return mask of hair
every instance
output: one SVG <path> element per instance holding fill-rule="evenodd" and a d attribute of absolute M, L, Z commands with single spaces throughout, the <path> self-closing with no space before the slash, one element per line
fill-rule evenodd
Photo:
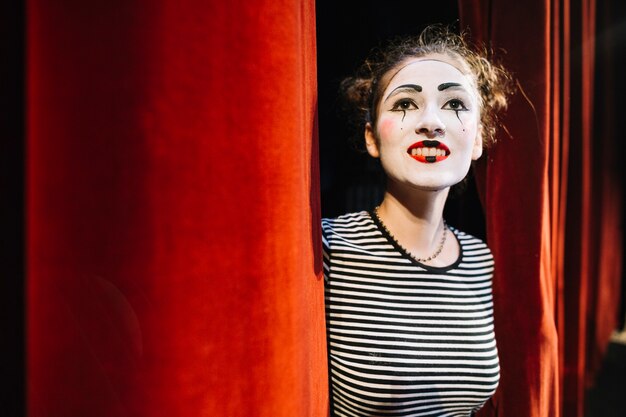
<path fill-rule="evenodd" d="M 388 74 L 409 59 L 434 54 L 447 55 L 454 59 L 460 60 L 474 77 L 479 94 L 480 119 L 483 129 L 483 146 L 487 147 L 495 143 L 495 136 L 499 112 L 507 108 L 508 98 L 513 92 L 512 76 L 499 64 L 490 60 L 491 51 L 481 45 L 470 44 L 466 33 L 456 34 L 446 26 L 432 25 L 425 28 L 419 36 L 393 39 L 383 47 L 373 49 L 369 56 L 357 70 L 355 75 L 344 79 L 339 86 L 344 100 L 345 109 L 352 114 L 352 121 L 356 130 L 355 143 L 362 150 L 364 146 L 362 134 L 368 121 L 375 128 L 378 115 L 378 105 L 388 82 Z"/>

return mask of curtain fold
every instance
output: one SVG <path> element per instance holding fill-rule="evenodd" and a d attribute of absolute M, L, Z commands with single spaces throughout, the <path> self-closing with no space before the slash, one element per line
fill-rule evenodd
<path fill-rule="evenodd" d="M 501 380 L 499 389 L 490 404 L 482 411 L 481 415 L 530 416 L 558 416 L 558 345 L 555 316 L 556 288 L 551 272 L 552 267 L 550 252 L 550 182 L 548 178 L 550 141 L 545 139 L 551 137 L 550 67 L 551 48 L 547 38 L 551 10 L 540 2 L 518 4 L 490 2 L 489 13 L 474 17 L 489 20 L 488 32 L 478 35 L 496 49 L 502 48 L 507 51 L 504 63 L 522 83 L 523 92 L 514 96 L 503 122 L 512 137 L 500 134 L 500 141 L 481 162 L 481 177 L 487 221 L 487 240 L 494 253 L 496 267 L 494 286 L 494 308 L 496 332 L 501 362 Z M 482 2 L 460 2 L 463 25 L 469 25 L 473 33 L 485 23 L 468 20 L 470 8 L 477 7 Z M 525 48 L 511 46 L 512 41 L 533 46 Z M 533 16 L 532 20 L 519 19 L 518 16 Z"/>
<path fill-rule="evenodd" d="M 199 1 L 27 1 L 27 396 L 28 416 L 326 416 L 327 389 L 317 156 L 316 83 L 314 2 L 310 0 L 205 2 Z"/>
<path fill-rule="evenodd" d="M 493 49 L 506 51 L 502 61 L 514 74 L 520 88 L 503 121 L 511 137 L 501 132 L 499 144 L 477 165 L 477 177 L 487 215 L 487 237 L 496 261 L 494 289 L 496 333 L 501 357 L 502 378 L 497 394 L 480 415 L 516 417 L 583 416 L 585 388 L 592 382 L 611 332 L 617 327 L 621 273 L 621 178 L 618 164 L 617 139 L 607 112 L 594 118 L 595 109 L 611 97 L 596 97 L 596 0 L 540 0 L 518 4 L 508 2 L 474 0 L 459 2 L 462 24 L 471 30 L 474 38 L 489 43 Z"/>
<path fill-rule="evenodd" d="M 564 318 L 563 353 L 564 357 L 563 380 L 563 409 L 566 416 L 582 416 L 584 412 L 584 402 L 589 294 L 593 286 L 595 248 L 598 243 L 594 232 L 595 224 L 592 213 L 592 199 L 597 194 L 592 188 L 592 142 L 593 94 L 595 1 L 591 0 L 580 0 L 571 2 L 571 52 L 570 61 L 572 80 L 570 95 L 571 104 L 570 109 L 573 125 L 570 133 L 571 147 L 569 157 L 570 170 L 568 191 L 566 232 L 568 236 L 565 247 L 566 259 L 563 301 L 564 305 Z"/>

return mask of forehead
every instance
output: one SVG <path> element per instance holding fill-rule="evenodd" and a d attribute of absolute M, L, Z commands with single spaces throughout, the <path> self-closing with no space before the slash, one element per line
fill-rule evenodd
<path fill-rule="evenodd" d="M 403 84 L 412 83 L 425 86 L 433 84 L 437 85 L 448 82 L 456 82 L 466 87 L 470 93 L 475 89 L 475 85 L 472 73 L 466 69 L 467 64 L 458 60 L 445 55 L 435 54 L 422 57 L 412 58 L 405 61 L 391 73 L 391 78 L 387 85 L 387 91 Z"/>

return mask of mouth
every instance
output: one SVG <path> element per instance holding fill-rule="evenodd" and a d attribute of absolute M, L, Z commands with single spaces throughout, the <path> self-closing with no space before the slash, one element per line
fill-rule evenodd
<path fill-rule="evenodd" d="M 445 160 L 450 154 L 449 148 L 437 140 L 423 140 L 425 141 L 420 141 L 413 144 L 407 149 L 407 152 L 411 157 L 419 162 L 426 163 L 433 163 Z"/>

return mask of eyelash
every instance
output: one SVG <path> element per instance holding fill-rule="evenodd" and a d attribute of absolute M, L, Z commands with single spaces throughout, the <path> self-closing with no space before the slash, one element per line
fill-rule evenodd
<path fill-rule="evenodd" d="M 413 100 L 405 98 L 404 98 L 395 102 L 392 107 L 391 110 L 392 111 L 404 112 L 408 110 L 413 110 L 409 107 L 405 108 L 400 107 L 403 105 L 407 105 L 412 106 L 417 110 L 417 106 Z"/>
<path fill-rule="evenodd" d="M 390 110 L 400 112 L 405 112 L 409 110 L 417 109 L 418 107 L 414 101 L 410 99 L 404 98 L 395 102 Z M 467 111 L 469 110 L 462 99 L 455 98 L 446 102 L 442 108 L 452 110 L 457 112 L 460 111 Z M 409 107 L 403 108 L 403 105 L 411 106 L 415 107 L 413 109 Z M 458 106 L 457 108 L 452 107 L 453 105 Z"/>
<path fill-rule="evenodd" d="M 465 104 L 461 99 L 455 98 L 456 99 L 452 99 L 445 103 L 443 107 L 441 107 L 445 109 L 447 105 L 448 106 L 450 110 L 457 111 L 455 112 L 462 111 L 467 111 L 469 110 Z M 461 106 L 458 108 L 453 108 L 450 106 L 453 102 L 456 105 Z"/>

